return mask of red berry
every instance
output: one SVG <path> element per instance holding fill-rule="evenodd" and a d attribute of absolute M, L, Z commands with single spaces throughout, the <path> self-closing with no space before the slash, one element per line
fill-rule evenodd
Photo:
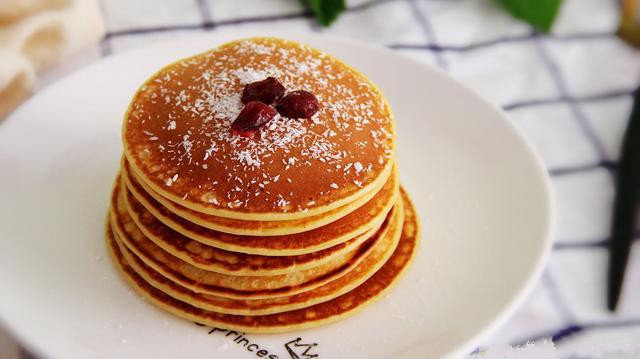
<path fill-rule="evenodd" d="M 259 101 L 268 104 L 272 104 L 283 96 L 286 88 L 274 77 L 269 77 L 264 80 L 251 83 L 245 86 L 243 92 L 241 101 L 245 104 L 251 101 Z"/>
<path fill-rule="evenodd" d="M 251 137 L 259 127 L 265 124 L 275 117 L 277 113 L 273 107 L 258 101 L 252 101 L 247 103 L 231 126 L 232 133 L 238 135 L 245 137 Z"/>
<path fill-rule="evenodd" d="M 312 93 L 302 90 L 294 91 L 288 94 L 278 101 L 276 107 L 278 111 L 282 116 L 290 118 L 310 118 L 319 110 L 319 104 L 317 98 Z"/>

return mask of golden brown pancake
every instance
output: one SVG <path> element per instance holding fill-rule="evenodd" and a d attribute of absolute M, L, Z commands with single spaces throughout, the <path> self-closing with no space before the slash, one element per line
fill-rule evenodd
<path fill-rule="evenodd" d="M 393 175 L 376 196 L 368 202 L 348 215 L 328 225 L 298 234 L 262 237 L 258 236 L 235 235 L 202 227 L 176 215 L 158 202 L 140 187 L 136 187 L 134 181 L 128 181 L 127 186 L 133 196 L 127 196 L 127 204 L 131 209 L 138 203 L 143 205 L 153 216 L 175 231 L 206 245 L 232 251 L 258 255 L 289 256 L 311 253 L 338 245 L 363 234 L 374 228 L 379 227 L 395 202 L 399 186 L 397 175 Z M 242 226 L 240 221 L 236 226 Z M 235 222 L 238 220 L 226 220 Z"/>
<path fill-rule="evenodd" d="M 368 239 L 380 228 L 376 226 L 367 232 L 348 241 L 320 251 L 296 256 L 269 256 L 253 255 L 223 250 L 215 247 L 208 246 L 184 236 L 168 227 L 159 221 L 138 202 L 136 202 L 132 195 L 121 182 L 117 180 L 111 198 L 111 207 L 128 221 L 133 220 L 139 229 L 145 236 L 167 252 L 194 266 L 205 270 L 232 275 L 270 276 L 308 269 L 328 262 L 354 250 L 358 246 Z"/>
<path fill-rule="evenodd" d="M 373 206 L 383 207 L 382 203 L 386 203 L 390 209 L 390 203 L 395 200 L 389 188 L 398 187 L 397 174 L 395 168 L 387 181 L 356 200 L 343 206 L 318 215 L 287 221 L 259 221 L 232 219 L 214 216 L 194 211 L 167 199 L 155 192 L 131 173 L 127 161 L 122 162 L 122 173 L 128 187 L 140 197 L 146 195 L 151 198 L 160 205 L 166 207 L 166 210 L 200 226 L 222 232 L 241 235 L 274 236 L 290 235 L 312 230 L 336 221 L 366 204 L 369 206 L 362 209 L 360 214 Z M 362 218 L 355 213 L 350 219 L 360 218 L 358 222 L 349 226 L 353 229 L 357 229 L 362 222 Z"/>
<path fill-rule="evenodd" d="M 367 257 L 351 271 L 339 278 L 312 290 L 306 291 L 295 295 L 268 299 L 239 300 L 204 294 L 194 292 L 181 286 L 169 285 L 166 278 L 143 262 L 133 254 L 118 240 L 118 246 L 126 261 L 133 269 L 137 273 L 153 286 L 175 298 L 202 309 L 228 314 L 253 315 L 263 315 L 288 311 L 306 307 L 332 299 L 349 291 L 361 284 L 378 270 L 388 259 L 396 248 L 403 227 L 401 221 L 396 221 Z M 402 214 L 400 209 L 398 216 Z"/>
<path fill-rule="evenodd" d="M 363 75 L 330 55 L 296 42 L 273 38 L 253 38 L 229 43 L 207 52 L 175 62 L 157 72 L 140 87 L 132 100 L 123 122 L 123 141 L 126 155 L 134 173 L 159 194 L 188 208 L 215 216 L 248 220 L 289 220 L 311 216 L 326 212 L 352 202 L 387 180 L 392 168 L 395 145 L 395 126 L 389 105 L 379 90 Z M 278 116 L 260 128 L 258 137 L 250 138 L 231 134 L 230 127 L 242 108 L 240 96 L 245 85 L 274 75 L 290 91 L 303 89 L 312 92 L 319 100 L 320 111 L 310 119 L 294 119 Z"/>
<path fill-rule="evenodd" d="M 256 298 L 267 298 L 291 295 L 318 287 L 347 273 L 366 257 L 376 244 L 385 234 L 393 221 L 397 220 L 394 212 L 375 234 L 353 250 L 340 257 L 315 267 L 304 270 L 286 274 L 269 276 L 232 276 L 200 269 L 178 258 L 162 249 L 144 235 L 130 217 L 125 215 L 127 211 L 120 208 L 111 208 L 111 225 L 117 237 L 130 250 L 149 266 L 179 284 L 196 292 L 241 299 Z"/>
<path fill-rule="evenodd" d="M 334 299 L 304 308 L 276 314 L 250 316 L 225 314 L 204 310 L 174 298 L 149 284 L 144 278 L 137 274 L 124 258 L 117 245 L 113 245 L 113 236 L 109 234 L 108 227 L 106 236 L 113 259 L 127 281 L 144 297 L 157 306 L 176 315 L 195 322 L 211 326 L 256 333 L 281 332 L 296 330 L 314 327 L 339 320 L 360 310 L 367 304 L 371 303 L 383 296 L 400 277 L 404 272 L 416 252 L 419 239 L 419 225 L 415 210 L 406 193 L 402 190 L 402 198 L 404 205 L 405 218 L 401 237 L 398 245 L 391 257 L 377 272 L 358 287 Z M 173 287 L 177 291 L 183 290 L 180 286 L 165 279 L 165 285 Z M 159 276 L 157 280 L 163 280 L 163 276 Z"/>

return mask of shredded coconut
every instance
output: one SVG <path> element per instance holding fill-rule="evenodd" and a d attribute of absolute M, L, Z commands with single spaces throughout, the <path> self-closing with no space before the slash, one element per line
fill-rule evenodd
<path fill-rule="evenodd" d="M 213 194 L 225 187 L 231 189 L 205 200 L 215 205 L 236 208 L 252 203 L 271 203 L 283 207 L 289 207 L 295 180 L 305 173 L 313 173 L 319 170 L 327 173 L 317 180 L 325 189 L 299 188 L 302 197 L 306 191 L 313 199 L 296 205 L 302 210 L 320 203 L 322 196 L 317 196 L 319 190 L 346 188 L 352 185 L 363 187 L 371 179 L 362 174 L 382 167 L 393 156 L 390 116 L 384 103 L 368 82 L 344 67 L 340 67 L 329 57 L 303 46 L 286 48 L 261 40 L 246 40 L 235 43 L 227 52 L 214 51 L 181 61 L 158 75 L 141 90 L 149 106 L 143 101 L 135 102 L 128 122 L 137 121 L 141 132 L 146 135 L 143 151 L 159 152 L 162 160 L 158 176 L 176 191 L 188 184 Z M 230 127 L 244 106 L 240 100 L 242 87 L 249 83 L 262 80 L 270 76 L 276 77 L 290 91 L 300 89 L 314 92 L 320 103 L 320 111 L 310 119 L 291 119 L 278 115 L 258 131 L 255 139 L 232 135 Z M 193 182 L 195 170 L 203 176 L 197 183 Z M 177 184 L 178 170 L 186 178 Z M 228 183 L 239 183 L 234 187 L 226 187 Z"/>

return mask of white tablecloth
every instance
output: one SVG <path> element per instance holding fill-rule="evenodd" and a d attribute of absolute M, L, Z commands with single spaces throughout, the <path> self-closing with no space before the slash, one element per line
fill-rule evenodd
<path fill-rule="evenodd" d="M 102 5 L 108 31 L 105 39 L 94 48 L 87 50 L 40 80 L 40 88 L 60 75 L 98 58 L 160 40 L 187 34 L 226 29 L 250 30 L 260 35 L 261 30 L 308 31 L 338 35 L 385 45 L 406 56 L 441 67 L 508 111 L 513 121 L 525 134 L 540 154 L 549 171 L 557 205 L 555 242 L 549 262 L 541 280 L 526 301 L 511 319 L 470 354 L 469 358 L 528 358 L 551 357 L 574 358 L 638 358 L 640 337 L 640 245 L 634 247 L 618 314 L 611 315 L 605 307 L 607 244 L 615 169 L 622 135 L 631 106 L 631 94 L 640 79 L 640 53 L 615 38 L 619 9 L 614 0 L 566 0 L 551 36 L 540 35 L 524 24 L 509 17 L 489 0 L 381 0 L 348 1 L 349 9 L 331 28 L 320 28 L 296 0 L 199 0 L 103 0 Z M 509 345 L 524 345 L 531 340 L 536 342 L 525 349 L 518 349 Z"/>

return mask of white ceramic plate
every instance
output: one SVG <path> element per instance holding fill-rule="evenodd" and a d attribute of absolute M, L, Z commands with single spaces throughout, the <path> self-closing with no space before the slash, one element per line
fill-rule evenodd
<path fill-rule="evenodd" d="M 315 329 L 276 335 L 245 335 L 254 346 L 237 345 L 231 338 L 159 311 L 131 292 L 110 263 L 103 240 L 103 223 L 111 186 L 121 156 L 120 127 L 124 109 L 138 85 L 164 64 L 249 34 L 215 33 L 155 45 L 105 59 L 70 76 L 39 93 L 0 126 L 0 320 L 30 348 L 49 357 L 68 358 L 74 357 L 117 358 L 167 357 L 257 358 L 259 348 L 280 359 L 291 358 L 284 345 L 299 336 L 304 343 L 318 343 L 307 354 L 319 354 L 319 358 L 431 358 L 465 354 L 514 310 L 538 277 L 549 247 L 551 203 L 547 179 L 538 159 L 501 111 L 438 70 L 386 51 L 355 42 L 315 35 L 284 35 L 310 44 L 345 60 L 372 78 L 384 91 L 397 114 L 400 174 L 421 215 L 423 227 L 422 245 L 412 267 L 389 295 L 347 320 Z"/>

